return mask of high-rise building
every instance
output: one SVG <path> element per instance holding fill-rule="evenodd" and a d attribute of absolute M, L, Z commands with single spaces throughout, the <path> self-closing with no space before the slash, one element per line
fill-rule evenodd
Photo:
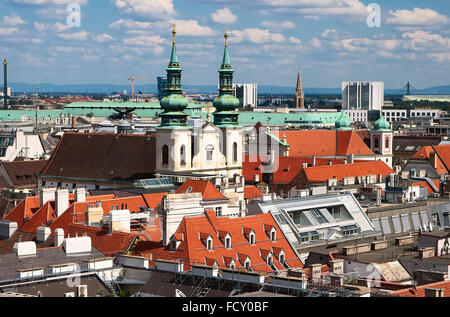
<path fill-rule="evenodd" d="M 253 108 L 257 107 L 258 101 L 257 84 L 233 84 L 234 94 L 234 95 L 240 102 L 240 106 L 244 107 L 249 107 Z"/>
<path fill-rule="evenodd" d="M 167 96 L 167 78 L 165 77 L 159 76 L 158 75 L 157 80 L 158 98 L 160 101 L 165 97 Z"/>
<path fill-rule="evenodd" d="M 300 71 L 300 66 L 298 69 L 298 73 L 296 90 L 294 94 L 294 108 L 298 108 L 303 109 L 305 108 L 304 101 L 304 92 L 302 88 L 302 85 Z"/>
<path fill-rule="evenodd" d="M 344 110 L 358 109 L 369 110 L 381 110 L 384 104 L 384 82 L 342 82 L 342 106 Z"/>

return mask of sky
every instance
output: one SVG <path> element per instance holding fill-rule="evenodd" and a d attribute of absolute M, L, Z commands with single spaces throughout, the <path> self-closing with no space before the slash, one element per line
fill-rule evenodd
<path fill-rule="evenodd" d="M 135 84 L 155 83 L 157 76 L 164 75 L 170 55 L 172 39 L 172 22 L 177 24 L 177 48 L 183 72 L 182 85 L 216 85 L 224 46 L 224 28 L 229 28 L 229 47 L 236 83 L 256 83 L 260 85 L 296 86 L 297 66 L 301 68 L 303 86 L 310 88 L 339 88 L 342 81 L 384 81 L 387 89 L 400 89 L 409 81 L 417 89 L 450 84 L 450 0 L 245 0 L 0 0 L 0 58 L 8 60 L 9 82 L 71 84 L 126 84 L 130 76 L 141 77 Z M 75 3 L 80 7 L 80 26 L 67 9 Z"/>

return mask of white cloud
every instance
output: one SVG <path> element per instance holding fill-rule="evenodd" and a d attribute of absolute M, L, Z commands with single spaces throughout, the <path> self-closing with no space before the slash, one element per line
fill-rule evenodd
<path fill-rule="evenodd" d="M 230 24 L 235 23 L 238 19 L 238 17 L 232 13 L 232 12 L 229 8 L 225 8 L 223 9 L 219 9 L 215 12 L 211 14 L 211 18 L 214 22 L 222 24 Z"/>
<path fill-rule="evenodd" d="M 389 17 L 386 22 L 387 24 L 394 25 L 418 25 L 422 26 L 439 25 L 446 24 L 450 23 L 450 18 L 437 12 L 433 10 L 429 9 L 414 8 L 413 10 L 398 10 L 394 11 L 392 10 L 389 12 L 392 17 Z"/>
<path fill-rule="evenodd" d="M 4 16 L 3 21 L 3 26 L 15 26 L 20 25 L 27 24 L 27 22 L 23 20 L 20 16 L 13 14 L 15 15 L 9 16 Z"/>
<path fill-rule="evenodd" d="M 76 3 L 80 5 L 86 5 L 88 2 L 88 0 L 10 0 L 14 3 L 20 4 L 37 5 L 66 5 L 72 3 Z"/>
<path fill-rule="evenodd" d="M 81 31 L 79 32 L 70 33 L 62 34 L 58 34 L 57 36 L 63 39 L 70 40 L 87 40 L 88 38 L 89 32 L 85 31 Z"/>
<path fill-rule="evenodd" d="M 322 38 L 331 39 L 336 39 L 338 38 L 338 34 L 337 30 L 333 29 L 326 29 L 321 35 Z"/>
<path fill-rule="evenodd" d="M 289 37 L 289 41 L 290 43 L 300 45 L 302 43 L 300 39 L 293 37 Z"/>
<path fill-rule="evenodd" d="M 157 20 L 169 19 L 175 16 L 176 14 L 172 0 L 111 0 L 120 13 L 125 15 L 132 16 L 150 18 Z"/>
<path fill-rule="evenodd" d="M 108 34 L 100 34 L 102 35 L 98 35 L 94 37 L 94 41 L 99 42 L 97 43 L 102 43 L 112 41 L 115 39 L 110 35 Z"/>
<path fill-rule="evenodd" d="M 177 35 L 186 36 L 212 36 L 218 34 L 212 28 L 205 26 L 200 25 L 197 20 L 177 20 L 167 21 L 145 22 L 141 22 L 137 21 L 120 19 L 118 21 L 111 23 L 109 27 L 112 29 L 118 30 L 122 29 L 127 31 L 127 33 L 134 34 L 140 34 L 144 35 L 145 33 L 140 31 L 144 30 L 159 34 L 164 34 L 167 36 L 169 36 L 172 29 L 172 24 L 175 23 L 176 25 Z"/>
<path fill-rule="evenodd" d="M 282 29 L 294 29 L 296 26 L 293 22 L 289 21 L 279 22 L 269 21 L 265 21 L 261 23 L 262 26 L 269 29 L 281 30 Z"/>
<path fill-rule="evenodd" d="M 287 41 L 283 34 L 277 33 L 273 33 L 266 29 L 248 28 L 249 29 L 231 31 L 230 33 L 232 37 L 230 38 L 236 43 L 240 43 L 244 41 L 250 42 L 254 44 L 273 43 L 281 43 Z"/>
<path fill-rule="evenodd" d="M 0 27 L 0 35 L 5 36 L 6 34 L 6 36 L 15 34 L 19 33 L 19 29 L 17 28 L 4 28 Z"/>

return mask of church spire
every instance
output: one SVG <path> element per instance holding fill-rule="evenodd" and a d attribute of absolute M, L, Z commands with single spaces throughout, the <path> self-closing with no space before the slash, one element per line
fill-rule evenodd
<path fill-rule="evenodd" d="M 176 48 L 176 26 L 174 23 L 173 26 L 172 33 L 173 37 L 172 50 L 170 60 L 167 69 L 167 96 L 161 100 L 161 107 L 164 111 L 161 115 L 162 120 L 161 123 L 161 127 L 173 127 L 184 126 L 186 125 L 187 115 L 183 112 L 188 105 L 187 99 L 182 95 L 181 78 L 182 69 L 178 60 Z"/>
<path fill-rule="evenodd" d="M 219 72 L 219 95 L 213 102 L 216 111 L 214 115 L 214 124 L 217 126 L 236 125 L 238 121 L 238 113 L 234 111 L 240 104 L 239 100 L 234 96 L 233 81 L 233 74 L 234 72 L 230 61 L 228 43 L 228 30 L 226 27 L 224 36 L 225 40 L 224 53 L 221 66 Z"/>
<path fill-rule="evenodd" d="M 300 108 L 304 109 L 305 108 L 304 103 L 304 93 L 302 87 L 301 76 L 300 72 L 300 68 L 298 65 L 298 70 L 297 83 L 296 90 L 294 96 L 294 107 L 296 108 Z"/>

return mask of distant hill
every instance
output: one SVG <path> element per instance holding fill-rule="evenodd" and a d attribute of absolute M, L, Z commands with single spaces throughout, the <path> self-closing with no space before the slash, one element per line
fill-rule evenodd
<path fill-rule="evenodd" d="M 39 93 L 58 93 L 81 94 L 109 94 L 115 92 L 121 92 L 125 90 L 130 94 L 131 90 L 130 84 L 123 85 L 103 84 L 77 84 L 67 85 L 48 83 L 39 83 Z M 282 94 L 289 95 L 294 93 L 295 87 L 290 87 L 276 86 L 260 85 L 258 88 L 258 94 L 274 94 L 272 95 Z M 185 93 L 192 94 L 197 93 L 216 94 L 218 89 L 217 85 L 183 85 L 183 89 Z M 450 94 L 450 85 L 427 88 L 420 90 L 413 90 L 412 94 Z M 25 92 L 30 93 L 35 92 L 36 84 L 22 83 L 8 83 L 14 93 L 21 93 Z M 341 88 L 304 88 L 305 94 L 320 94 L 341 95 Z M 157 84 L 135 85 L 135 91 L 145 93 L 157 93 Z M 397 89 L 385 89 L 385 95 L 402 95 L 406 91 Z"/>

